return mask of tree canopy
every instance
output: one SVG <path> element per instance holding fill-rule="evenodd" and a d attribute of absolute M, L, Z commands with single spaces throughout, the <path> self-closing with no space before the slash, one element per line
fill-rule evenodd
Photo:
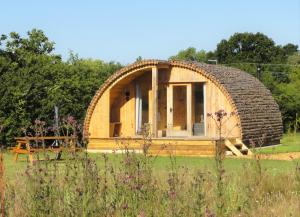
<path fill-rule="evenodd" d="M 107 77 L 121 67 L 121 64 L 112 62 L 106 63 L 100 60 L 82 59 L 72 53 L 68 61 L 62 61 L 60 56 L 52 54 L 54 47 L 54 43 L 50 41 L 41 30 L 32 29 L 24 39 L 14 32 L 7 36 L 2 35 L 1 39 L 0 60 L 0 117 L 2 120 L 3 130 L 0 136 L 0 142 L 13 144 L 13 137 L 22 135 L 22 129 L 27 127 L 36 119 L 41 119 L 47 121 L 50 126 L 53 121 L 54 112 L 53 110 L 55 105 L 59 107 L 61 117 L 62 116 L 72 115 L 82 123 L 87 106 L 95 92 Z"/>
<path fill-rule="evenodd" d="M 220 63 L 236 63 L 240 62 L 261 63 L 285 63 L 288 56 L 296 52 L 299 47 L 290 43 L 282 47 L 275 44 L 275 42 L 270 38 L 263 34 L 258 32 L 259 33 L 236 33 L 227 40 L 223 39 L 217 46 L 216 55 Z"/>
<path fill-rule="evenodd" d="M 195 61 L 202 62 L 206 61 L 206 52 L 203 50 L 197 51 L 196 48 L 192 47 L 190 47 L 184 50 L 179 51 L 177 55 L 172 56 L 168 59 L 175 60 L 182 60 Z"/>

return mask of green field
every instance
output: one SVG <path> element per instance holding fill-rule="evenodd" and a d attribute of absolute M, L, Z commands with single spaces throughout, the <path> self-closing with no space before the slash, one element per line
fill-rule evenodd
<path fill-rule="evenodd" d="M 175 160 L 177 167 L 183 167 L 188 168 L 191 170 L 199 169 L 210 170 L 214 169 L 215 162 L 213 157 L 189 157 L 177 156 L 172 158 Z M 14 155 L 10 153 L 5 153 L 4 156 L 5 168 L 5 172 L 8 178 L 13 178 L 16 173 L 23 171 L 30 165 L 27 161 L 27 158 L 24 156 L 20 157 L 19 162 L 14 162 Z M 275 173 L 289 171 L 294 169 L 296 161 L 269 160 L 261 160 L 262 167 L 270 172 Z M 225 170 L 230 171 L 241 171 L 245 165 L 250 163 L 253 161 L 250 159 L 242 159 L 226 158 L 224 161 Z M 154 170 L 159 173 L 163 173 L 169 170 L 172 166 L 171 162 L 170 157 L 159 157 L 161 156 L 152 158 Z M 88 154 L 91 158 L 96 160 L 97 164 L 101 167 L 103 166 L 103 159 L 102 154 Z M 108 157 L 111 162 L 115 162 L 118 164 L 120 161 L 121 156 L 110 154 L 108 154 Z M 266 153 L 274 153 L 269 150 L 262 150 Z M 67 163 L 63 160 L 60 160 L 60 164 Z"/>
<path fill-rule="evenodd" d="M 281 141 L 281 145 L 276 146 L 257 149 L 257 152 L 263 154 L 272 154 L 281 153 L 296 152 L 300 152 L 300 132 L 295 135 L 293 134 L 289 135 L 285 134 Z M 190 169 L 210 169 L 214 168 L 214 158 L 204 157 L 184 157 L 178 156 L 174 158 L 178 167 L 186 167 Z M 13 154 L 7 152 L 4 156 L 7 177 L 12 177 L 15 172 L 24 170 L 28 165 L 26 156 L 21 156 L 19 161 L 16 164 L 13 160 Z M 294 168 L 295 162 L 290 161 L 268 160 L 261 160 L 263 167 L 270 171 L 275 172 L 286 171 L 290 169 Z M 232 171 L 241 170 L 245 164 L 246 164 L 252 161 L 248 159 L 240 159 L 228 158 L 224 160 L 225 169 Z M 171 166 L 170 157 L 153 157 L 153 165 L 156 171 L 161 171 L 168 170 Z M 101 166 L 103 163 L 103 159 L 101 154 L 89 154 L 90 157 L 96 160 L 97 163 Z M 109 154 L 108 157 L 113 161 L 119 162 L 118 155 Z M 60 163 L 64 163 L 63 159 Z"/>
<path fill-rule="evenodd" d="M 285 134 L 281 140 L 281 144 L 276 146 L 257 149 L 257 153 L 266 154 L 286 153 L 291 152 L 300 152 L 300 133 L 295 134 Z M 187 167 L 191 169 L 201 168 L 204 169 L 212 169 L 214 165 L 214 158 L 204 157 L 182 157 L 176 156 L 176 162 L 177 166 L 182 167 Z M 13 154 L 6 152 L 4 156 L 6 171 L 9 176 L 16 171 L 20 171 L 25 169 L 27 165 L 27 160 L 25 156 L 21 156 L 19 161 L 16 164 L 13 160 Z M 287 161 L 269 160 L 262 160 L 262 163 L 265 168 L 271 171 L 283 171 L 288 169 L 293 166 L 294 162 Z M 240 159 L 228 158 L 224 160 L 226 169 L 231 170 L 237 170 L 242 169 L 244 164 L 250 161 L 249 159 Z M 170 157 L 154 157 L 153 160 L 155 169 L 160 170 L 167 170 L 171 165 Z M 89 156 L 95 159 L 100 166 L 103 160 L 101 154 L 89 154 Z M 109 154 L 108 156 L 114 161 L 118 161 L 118 155 Z"/>
<path fill-rule="evenodd" d="M 264 148 L 259 149 L 259 153 L 268 154 L 284 153 L 293 152 L 300 152 L 300 133 L 296 133 L 298 134 L 284 134 L 284 135 L 281 141 L 281 144 L 277 146 Z"/>

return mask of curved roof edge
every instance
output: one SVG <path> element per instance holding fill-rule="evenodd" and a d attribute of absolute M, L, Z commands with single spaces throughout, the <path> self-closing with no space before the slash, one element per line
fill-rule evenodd
<path fill-rule="evenodd" d="M 143 61 L 136 62 L 121 69 L 112 75 L 103 83 L 94 96 L 87 110 L 87 111 L 84 123 L 84 134 L 88 139 L 88 131 L 91 117 L 97 103 L 101 96 L 108 87 L 121 76 L 125 75 L 131 71 L 149 66 L 157 66 L 161 64 L 167 64 L 171 66 L 184 68 L 195 71 L 212 81 L 223 93 L 232 105 L 235 113 L 236 113 L 239 120 L 242 137 L 244 142 L 248 143 L 252 140 L 257 143 L 278 143 L 282 135 L 282 121 L 279 107 L 273 98 L 270 92 L 258 79 L 247 73 L 238 69 L 217 65 L 211 65 L 203 63 L 182 61 L 146 60 L 141 60 Z M 263 144 L 255 144 L 259 146 Z M 262 142 L 263 140 L 267 142 Z"/>

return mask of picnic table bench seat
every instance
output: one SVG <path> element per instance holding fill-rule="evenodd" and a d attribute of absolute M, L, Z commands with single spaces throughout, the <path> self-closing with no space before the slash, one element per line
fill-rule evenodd
<path fill-rule="evenodd" d="M 64 151 L 72 152 L 76 152 L 81 150 L 81 148 L 77 147 L 76 146 L 77 137 L 57 136 L 46 136 L 44 137 L 16 137 L 16 145 L 11 151 L 16 154 L 15 155 L 14 159 L 16 163 L 18 160 L 19 155 L 22 154 L 28 155 L 29 161 L 33 163 L 33 156 L 35 153 L 44 152 L 52 152 L 57 154 L 57 159 L 60 158 L 61 152 Z M 65 146 L 60 146 L 62 145 L 55 147 L 52 146 L 48 147 L 33 147 L 31 143 L 34 142 L 45 142 L 45 140 L 51 140 L 55 141 L 56 140 L 65 141 L 67 145 Z"/>

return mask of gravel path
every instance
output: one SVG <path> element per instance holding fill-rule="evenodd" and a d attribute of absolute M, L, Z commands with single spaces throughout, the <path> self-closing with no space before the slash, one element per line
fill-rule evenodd
<path fill-rule="evenodd" d="M 260 159 L 280 160 L 287 160 L 292 161 L 290 160 L 300 159 L 300 152 L 288 152 L 290 153 L 286 153 L 270 154 L 262 154 L 258 155 L 262 158 Z"/>

